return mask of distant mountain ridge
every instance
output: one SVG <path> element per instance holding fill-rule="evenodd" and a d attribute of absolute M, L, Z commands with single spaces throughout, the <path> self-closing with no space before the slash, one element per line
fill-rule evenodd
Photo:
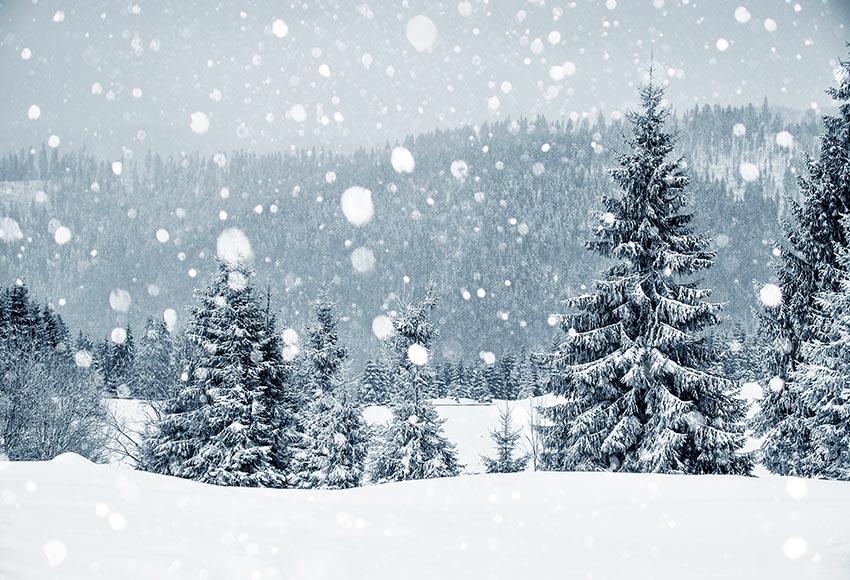
<path fill-rule="evenodd" d="M 440 354 L 448 358 L 539 347 L 552 339 L 547 317 L 561 298 L 583 290 L 601 264 L 581 246 L 599 208 L 599 195 L 615 193 L 606 171 L 622 143 L 623 121 L 579 119 L 553 122 L 538 117 L 422 134 L 404 141 L 416 161 L 413 173 L 396 173 L 390 163 L 391 146 L 342 155 L 311 149 L 286 154 L 220 153 L 210 157 L 192 154 L 104 160 L 83 150 L 63 152 L 45 146 L 0 157 L 0 217 L 17 221 L 24 237 L 3 243 L 0 266 L 7 282 L 22 276 L 36 295 L 50 301 L 71 325 L 98 337 L 127 322 L 136 325 L 170 307 L 182 312 L 213 267 L 216 237 L 227 227 L 241 228 L 253 244 L 259 285 L 271 285 L 283 323 L 298 327 L 304 322 L 308 301 L 324 283 L 332 284 L 357 365 L 377 348 L 370 321 L 399 294 L 421 293 L 431 279 L 442 294 Z M 811 112 L 791 121 L 767 106 L 704 107 L 687 110 L 673 122 L 692 175 L 691 192 L 698 225 L 714 235 L 719 258 L 704 283 L 717 288 L 716 297 L 729 302 L 729 315 L 748 324 L 753 300 L 752 282 L 770 279 L 771 241 L 781 236 L 778 219 L 785 211 L 785 195 L 796 196 L 795 173 L 804 167 L 804 153 L 813 153 L 821 122 Z M 340 194 L 353 184 L 372 190 L 376 217 L 359 229 L 346 221 L 339 207 Z M 374 270 L 361 274 L 353 268 L 350 255 L 357 247 L 369 248 L 375 259 Z M 121 287 L 133 298 L 127 313 L 110 310 L 108 294 Z M 53 237 L 60 225 L 70 229 L 73 239 L 62 246 Z"/>

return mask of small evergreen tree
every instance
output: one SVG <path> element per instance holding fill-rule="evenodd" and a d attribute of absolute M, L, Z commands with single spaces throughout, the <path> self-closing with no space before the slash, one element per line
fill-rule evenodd
<path fill-rule="evenodd" d="M 135 346 L 134 339 L 130 325 L 128 324 L 126 330 L 126 339 L 122 342 L 114 343 L 109 351 L 111 358 L 109 365 L 109 372 L 108 376 L 110 381 L 108 385 L 110 395 L 116 395 L 122 398 L 130 397 L 132 393 L 132 384 L 134 380 L 135 372 Z"/>
<path fill-rule="evenodd" d="M 409 302 L 400 305 L 400 311 L 392 317 L 395 334 L 386 340 L 387 359 L 392 362 L 391 375 L 398 388 L 391 403 L 393 418 L 382 433 L 371 462 L 370 476 L 373 482 L 397 481 L 452 476 L 458 475 L 460 468 L 454 447 L 442 434 L 443 421 L 439 418 L 433 405 L 423 396 L 433 375 L 426 358 L 438 334 L 437 329 L 430 320 L 430 316 L 438 301 L 432 288 L 422 303 L 415 305 Z"/>
<path fill-rule="evenodd" d="M 151 317 L 147 319 L 143 334 L 139 341 L 138 354 L 135 358 L 135 375 L 132 385 L 132 392 L 134 396 L 154 400 L 164 399 L 173 395 L 178 383 L 179 371 L 176 365 L 176 354 L 171 334 L 162 320 L 158 320 Z"/>
<path fill-rule="evenodd" d="M 339 343 L 338 321 L 333 312 L 334 304 L 324 291 L 312 306 L 316 320 L 307 329 L 307 339 L 303 358 L 307 366 L 305 374 L 308 390 L 313 397 L 305 413 L 305 431 L 301 451 L 298 457 L 299 465 L 297 479 L 300 487 L 320 487 L 338 489 L 358 486 L 362 478 L 368 445 L 368 430 L 362 418 L 360 408 L 348 394 L 344 374 L 344 366 L 347 356 L 347 350 Z"/>
<path fill-rule="evenodd" d="M 540 428 L 544 445 L 543 462 L 548 469 L 589 470 L 607 469 L 640 472 L 747 474 L 751 470 L 751 458 L 740 453 L 744 440 L 744 407 L 733 382 L 711 372 L 719 357 L 701 331 L 718 324 L 721 305 L 704 301 L 711 292 L 681 280 L 713 265 L 707 239 L 689 231 L 690 215 L 684 213 L 686 180 L 681 159 L 668 160 L 676 142 L 663 128 L 668 111 L 661 107 L 663 91 L 651 83 L 640 90 L 642 110 L 629 115 L 633 127 L 629 151 L 620 155 L 619 166 L 610 172 L 623 195 L 603 198 L 605 210 L 587 248 L 615 262 L 594 285 L 594 291 L 565 301 L 574 312 L 559 319 L 566 338 L 550 356 L 550 388 L 567 401 L 541 409 L 549 424 Z"/>
<path fill-rule="evenodd" d="M 379 360 L 368 360 L 365 365 L 364 371 L 360 379 L 358 394 L 361 404 L 365 404 L 386 405 L 389 401 L 389 383 L 385 366 Z"/>
<path fill-rule="evenodd" d="M 484 368 L 476 368 L 473 372 L 470 391 L 470 397 L 477 402 L 489 402 L 492 400 L 490 392 L 490 383 Z"/>
<path fill-rule="evenodd" d="M 514 454 L 520 435 L 520 430 L 513 430 L 511 417 L 512 412 L 509 406 L 506 402 L 504 406 L 500 411 L 500 429 L 495 429 L 490 433 L 496 448 L 496 458 L 482 456 L 482 460 L 488 473 L 510 473 L 524 471 L 528 462 L 528 456 L 524 455 L 514 459 Z"/>

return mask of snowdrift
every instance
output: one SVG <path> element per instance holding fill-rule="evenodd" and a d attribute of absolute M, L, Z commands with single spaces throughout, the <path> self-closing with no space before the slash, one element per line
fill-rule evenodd
<path fill-rule="evenodd" d="M 681 580 L 691 578 L 845 580 L 850 576 L 850 484 L 778 478 L 699 477 L 594 473 L 533 473 L 471 476 L 368 487 L 346 491 L 265 490 L 222 488 L 129 470 L 117 465 L 95 465 L 75 455 L 64 455 L 50 462 L 0 464 L 0 579 L 152 579 L 173 578 L 242 579 L 393 579 L 564 578 Z"/>

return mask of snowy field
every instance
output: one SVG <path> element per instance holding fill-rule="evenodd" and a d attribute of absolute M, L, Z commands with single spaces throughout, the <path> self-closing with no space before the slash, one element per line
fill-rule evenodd
<path fill-rule="evenodd" d="M 467 475 L 457 478 L 365 487 L 348 491 L 261 490 L 222 488 L 133 471 L 119 465 L 95 465 L 73 454 L 46 463 L 0 463 L 0 579 L 144 579 L 177 578 L 238 579 L 525 578 L 560 571 L 558 577 L 601 579 L 850 579 L 850 484 L 795 479 L 530 472 L 516 475 Z M 438 409 L 469 473 L 481 470 L 479 454 L 491 452 L 488 430 L 498 422 L 498 405 L 453 404 L 438 400 Z M 529 401 L 513 402 L 516 426 L 529 424 Z M 139 413 L 136 403 L 125 401 L 112 405 L 129 421 Z M 372 424 L 387 418 L 386 408 L 371 407 L 365 413 Z"/>
<path fill-rule="evenodd" d="M 823 579 L 846 580 L 850 575 L 850 491 L 846 483 L 757 478 L 568 473 L 527 473 L 515 475 L 482 475 L 368 487 L 346 491 L 289 491 L 223 488 L 90 463 L 75 455 L 64 455 L 47 463 L 7 463 L 0 475 L 0 577 L 7 579 L 140 579 L 185 578 L 232 579 L 271 578 L 291 579 L 506 578 L 552 577 L 606 579 Z"/>

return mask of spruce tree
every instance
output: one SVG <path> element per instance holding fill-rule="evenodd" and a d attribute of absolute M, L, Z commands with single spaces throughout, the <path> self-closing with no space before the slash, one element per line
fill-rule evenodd
<path fill-rule="evenodd" d="M 143 334 L 139 340 L 138 353 L 135 359 L 135 375 L 132 387 L 132 392 L 135 397 L 157 400 L 166 398 L 173 395 L 178 383 L 179 375 L 175 360 L 176 354 L 171 334 L 162 320 L 149 317 L 146 322 Z"/>
<path fill-rule="evenodd" d="M 394 335 L 385 340 L 386 357 L 391 363 L 390 376 L 397 386 L 390 405 L 394 416 L 383 431 L 371 461 L 370 476 L 373 482 L 400 481 L 458 475 L 461 468 L 457 460 L 455 448 L 442 434 L 443 421 L 439 418 L 433 404 L 422 395 L 429 391 L 428 385 L 433 376 L 433 371 L 425 359 L 438 335 L 437 327 L 429 319 L 438 301 L 432 287 L 421 304 L 402 303 L 398 312 L 392 315 Z"/>
<path fill-rule="evenodd" d="M 690 276 L 713 265 L 714 254 L 708 249 L 709 239 L 690 230 L 691 215 L 685 213 L 687 180 L 682 159 L 668 159 L 675 146 L 674 137 L 663 129 L 669 113 L 662 105 L 663 90 L 652 83 L 640 88 L 641 111 L 628 113 L 632 126 L 628 151 L 619 155 L 619 165 L 610 172 L 621 194 L 603 198 L 604 209 L 587 249 L 614 262 L 593 285 L 593 292 L 565 300 L 571 313 L 558 318 L 565 337 L 549 358 L 551 389 L 567 401 L 541 409 L 549 424 L 540 428 L 544 446 L 543 460 L 546 468 L 558 470 L 616 470 L 636 472 L 748 474 L 752 461 L 740 452 L 744 439 L 744 407 L 733 382 L 710 371 L 719 357 L 703 333 L 719 322 L 722 305 L 705 301 L 711 290 L 697 288 Z"/>
<path fill-rule="evenodd" d="M 126 398 L 132 396 L 132 385 L 135 374 L 135 343 L 131 327 L 128 323 L 126 330 L 126 337 L 124 341 L 119 343 L 114 343 L 110 352 L 111 356 L 109 377 L 110 381 L 108 385 L 110 395 L 116 395 L 121 398 Z"/>
<path fill-rule="evenodd" d="M 816 297 L 823 293 L 840 291 L 838 255 L 848 244 L 847 234 L 840 221 L 850 210 L 850 60 L 840 64 L 842 73 L 838 88 L 828 88 L 827 93 L 838 105 L 839 115 L 824 115 L 818 157 L 807 159 L 806 172 L 798 178 L 803 201 L 798 204 L 791 200 L 792 218 L 784 224 L 787 241 L 775 263 L 777 281 L 782 297 L 780 304 L 768 304 L 759 313 L 761 332 L 772 347 L 767 376 L 772 387 L 766 390 L 758 412 L 754 419 L 754 433 L 765 437 L 762 447 L 763 464 L 771 471 L 781 475 L 804 474 L 807 470 L 805 458 L 814 452 L 810 445 L 812 437 L 807 428 L 812 412 L 799 389 L 784 388 L 802 357 L 801 345 L 809 341 L 829 340 L 817 334 L 820 327 L 815 321 L 822 313 Z"/>
<path fill-rule="evenodd" d="M 801 346 L 800 353 L 802 361 L 792 373 L 786 388 L 803 403 L 806 413 L 792 416 L 796 423 L 802 423 L 793 434 L 806 433 L 808 441 L 798 442 L 788 436 L 780 440 L 797 443 L 786 450 L 792 462 L 793 474 L 846 480 L 850 479 L 850 390 L 847 386 L 850 382 L 850 248 L 844 248 L 837 254 L 841 270 L 838 291 L 824 292 L 816 298 L 820 313 L 813 319 L 818 328 L 814 335 L 821 338 L 812 338 Z M 845 227 L 850 226 L 850 222 L 845 218 Z"/>
<path fill-rule="evenodd" d="M 471 380 L 470 397 L 477 402 L 490 402 L 492 399 L 490 392 L 490 383 L 484 368 L 475 368 Z"/>
<path fill-rule="evenodd" d="M 143 466 L 149 470 L 214 484 L 256 487 L 282 487 L 286 485 L 289 433 L 280 426 L 289 424 L 285 403 L 288 372 L 281 359 L 281 349 L 270 317 L 256 297 L 251 281 L 254 272 L 248 265 L 219 260 L 217 272 L 207 286 L 196 295 L 197 301 L 187 333 L 198 349 L 185 372 L 186 381 L 176 396 L 169 400 L 162 416 L 146 439 Z"/>
<path fill-rule="evenodd" d="M 525 470 L 528 460 L 528 456 L 522 455 L 514 459 L 514 454 L 521 432 L 512 428 L 512 412 L 507 402 L 500 411 L 500 427 L 491 431 L 491 437 L 494 442 L 496 450 L 496 457 L 482 456 L 482 460 L 488 473 L 513 473 Z"/>
<path fill-rule="evenodd" d="M 303 358 L 307 366 L 305 376 L 312 398 L 304 414 L 305 431 L 298 459 L 298 485 L 302 487 L 319 487 L 337 489 L 359 486 L 362 478 L 368 445 L 368 431 L 362 417 L 360 408 L 348 392 L 350 386 L 345 383 L 344 368 L 347 357 L 347 350 L 340 344 L 337 319 L 333 312 L 335 305 L 324 291 L 313 304 L 315 321 L 309 325 L 306 332 L 307 338 Z"/>
<path fill-rule="evenodd" d="M 370 360 L 366 362 L 364 370 L 361 376 L 358 392 L 358 397 L 361 404 L 370 405 L 368 404 L 383 405 L 389 403 L 389 384 L 386 367 L 378 360 Z"/>

